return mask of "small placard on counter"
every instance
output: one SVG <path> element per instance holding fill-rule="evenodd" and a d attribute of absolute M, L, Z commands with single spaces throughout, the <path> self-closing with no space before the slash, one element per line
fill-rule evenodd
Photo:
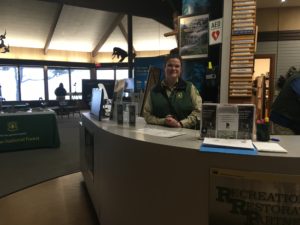
<path fill-rule="evenodd" d="M 269 142 L 253 142 L 254 145 L 258 151 L 265 152 L 283 153 L 285 153 L 289 152 L 277 143 Z"/>

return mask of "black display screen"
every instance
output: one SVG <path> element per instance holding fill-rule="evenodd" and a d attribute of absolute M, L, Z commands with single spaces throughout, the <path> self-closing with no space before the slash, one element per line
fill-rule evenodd
<path fill-rule="evenodd" d="M 101 83 L 104 85 L 108 95 L 108 98 L 111 99 L 113 98 L 115 82 L 115 80 L 108 80 L 96 79 L 98 80 L 83 79 L 82 82 L 82 98 L 85 102 L 89 103 L 91 101 L 92 93 L 92 89 L 94 88 L 98 88 L 98 84 Z"/>
<path fill-rule="evenodd" d="M 103 108 L 103 100 L 104 102 L 103 95 L 103 91 L 102 89 L 94 88 L 93 87 L 92 92 L 91 102 L 90 105 L 91 105 L 90 114 L 95 118 L 100 121 L 101 120 L 101 116 Z"/>

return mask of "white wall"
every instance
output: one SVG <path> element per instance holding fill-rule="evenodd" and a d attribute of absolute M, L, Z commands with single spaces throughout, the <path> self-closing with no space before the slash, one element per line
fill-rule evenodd
<path fill-rule="evenodd" d="M 291 66 L 294 66 L 298 69 L 300 69 L 300 40 L 295 40 L 293 41 L 281 41 L 277 43 L 278 42 L 259 42 L 257 46 L 257 50 L 256 54 L 274 54 L 276 55 L 276 59 L 275 66 L 276 64 L 275 73 L 275 82 L 280 75 L 285 75 L 288 70 Z"/>
<path fill-rule="evenodd" d="M 228 94 L 229 74 L 230 54 L 230 49 L 231 29 L 231 20 L 232 4 L 232 0 L 224 0 L 223 19 L 223 27 L 222 48 L 222 58 L 221 63 L 222 61 L 221 70 L 220 93 L 220 103 L 228 103 Z"/>

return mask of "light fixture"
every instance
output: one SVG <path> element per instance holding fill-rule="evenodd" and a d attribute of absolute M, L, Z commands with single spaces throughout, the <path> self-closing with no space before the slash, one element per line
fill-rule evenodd
<path fill-rule="evenodd" d="M 285 0 L 281 0 L 282 3 L 287 1 Z"/>
<path fill-rule="evenodd" d="M 6 39 L 6 29 L 4 33 L 5 34 L 0 35 L 0 49 L 2 50 L 1 53 L 6 53 L 10 51 L 9 49 L 9 45 L 7 45 L 4 43 L 4 39 Z"/>

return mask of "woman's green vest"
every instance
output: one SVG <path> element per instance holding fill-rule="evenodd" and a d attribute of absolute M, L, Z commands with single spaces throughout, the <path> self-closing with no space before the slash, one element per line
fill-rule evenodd
<path fill-rule="evenodd" d="M 186 118 L 193 110 L 193 105 L 190 93 L 191 93 L 192 82 L 190 82 L 179 79 L 177 85 L 168 98 L 165 88 L 163 87 L 161 83 L 157 84 L 151 91 L 152 114 L 157 117 L 162 118 L 166 117 L 168 115 L 174 116 L 177 120 L 181 120 Z"/>

